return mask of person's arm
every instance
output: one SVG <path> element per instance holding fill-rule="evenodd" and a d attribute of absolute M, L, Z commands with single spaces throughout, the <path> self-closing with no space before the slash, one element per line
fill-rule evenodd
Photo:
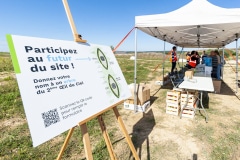
<path fill-rule="evenodd" d="M 221 60 L 219 54 L 217 57 L 218 64 L 221 64 Z"/>

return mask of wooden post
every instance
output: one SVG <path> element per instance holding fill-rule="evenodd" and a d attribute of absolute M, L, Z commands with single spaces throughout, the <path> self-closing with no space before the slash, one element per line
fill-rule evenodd
<path fill-rule="evenodd" d="M 67 136 L 61 149 L 59 154 L 58 155 L 57 160 L 60 160 L 63 154 L 70 139 L 74 130 L 74 127 L 70 129 Z"/>
<path fill-rule="evenodd" d="M 78 34 L 73 20 L 69 7 L 68 2 L 67 4 L 67 0 L 62 0 L 64 5 L 65 10 L 70 24 L 71 29 L 73 34 L 74 40 L 76 42 L 80 42 L 84 43 L 88 42 L 86 40 L 82 40 L 81 35 Z"/>
<path fill-rule="evenodd" d="M 93 158 L 90 144 L 90 140 L 89 135 L 87 129 L 86 123 L 84 123 L 80 125 L 82 134 L 83 142 L 84 143 L 85 153 L 87 160 L 93 160 Z"/>
<path fill-rule="evenodd" d="M 79 123 L 80 127 L 81 127 L 82 137 L 83 140 L 86 157 L 87 160 L 93 160 L 93 158 L 90 144 L 90 140 L 89 135 L 87 130 L 86 121 L 83 123 Z M 66 13 L 68 18 L 75 42 L 79 42 L 86 43 L 86 40 L 82 40 L 81 35 L 78 34 L 76 28 L 68 5 L 67 0 L 62 0 Z M 117 109 L 116 106 L 112 106 L 115 114 L 116 116 L 121 129 L 125 136 L 132 152 L 135 159 L 135 160 L 139 160 L 139 158 L 134 147 L 132 142 L 129 136 L 121 118 Z M 113 147 L 111 143 L 110 139 L 107 133 L 105 125 L 101 115 L 102 113 L 98 115 L 98 119 L 102 132 L 103 135 L 108 149 L 108 151 L 112 160 L 114 160 L 116 159 L 115 155 L 113 151 Z M 65 149 L 68 143 L 74 129 L 75 128 L 71 128 L 69 131 L 69 132 L 65 141 L 57 158 L 57 160 L 60 160 Z M 115 105 L 122 103 L 123 101 L 116 103 Z"/>
<path fill-rule="evenodd" d="M 126 129 L 122 119 L 120 115 L 116 106 L 114 107 L 113 108 L 114 112 L 119 124 L 121 129 L 124 134 L 128 144 L 129 144 L 129 146 L 135 159 L 136 160 L 140 160 L 138 156 L 134 146 L 128 133 Z"/>
<path fill-rule="evenodd" d="M 113 151 L 113 147 L 111 143 L 110 138 L 107 132 L 105 124 L 103 120 L 102 115 L 100 115 L 99 114 L 98 119 L 102 132 L 104 138 L 108 149 L 109 155 L 110 153 L 111 160 L 116 160 L 116 159 L 115 155 Z"/>

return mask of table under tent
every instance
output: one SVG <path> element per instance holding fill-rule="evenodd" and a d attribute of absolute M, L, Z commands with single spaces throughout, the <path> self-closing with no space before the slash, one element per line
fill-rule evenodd
<path fill-rule="evenodd" d="M 240 8 L 235 8 L 231 9 L 218 7 L 210 3 L 206 0 L 193 0 L 181 8 L 168 13 L 151 15 L 137 16 L 135 18 L 135 27 L 137 28 L 135 31 L 135 62 L 134 79 L 134 83 L 136 86 L 137 72 L 136 74 L 137 56 L 137 29 L 142 31 L 149 35 L 164 41 L 164 53 L 165 51 L 165 43 L 168 42 L 179 47 L 186 48 L 223 48 L 223 58 L 224 56 L 224 50 L 225 46 L 234 41 L 236 41 L 236 92 L 238 92 L 238 41 L 240 34 Z M 164 60 L 163 62 L 163 73 L 164 71 Z M 136 105 L 136 100 L 134 100 L 134 104 Z M 135 91 L 136 94 L 136 88 Z"/>

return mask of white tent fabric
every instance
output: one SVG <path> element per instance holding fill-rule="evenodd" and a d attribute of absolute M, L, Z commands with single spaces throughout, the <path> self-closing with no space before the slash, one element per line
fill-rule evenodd
<path fill-rule="evenodd" d="M 236 39 L 238 39 L 238 35 L 240 35 L 240 8 L 229 9 L 216 6 L 210 3 L 206 0 L 193 0 L 181 8 L 174 11 L 168 13 L 151 15 L 137 16 L 135 18 L 135 27 L 144 32 L 152 36 L 178 46 L 186 48 L 220 48 L 232 42 Z"/>
<path fill-rule="evenodd" d="M 240 8 L 229 9 L 216 6 L 210 3 L 206 0 L 193 0 L 181 8 L 180 8 L 171 12 L 162 14 L 135 16 L 135 27 L 144 32 L 152 36 L 180 47 L 185 48 L 224 48 L 228 44 L 236 40 L 236 93 L 238 90 L 238 60 L 237 41 L 240 35 Z M 136 82 L 137 76 L 136 72 L 137 46 L 137 40 L 135 36 L 135 62 L 134 81 L 135 85 L 134 92 L 135 90 L 134 102 L 136 108 Z M 164 73 L 164 61 L 163 63 L 163 75 Z M 165 51 L 165 42 L 164 44 L 164 53 Z"/>

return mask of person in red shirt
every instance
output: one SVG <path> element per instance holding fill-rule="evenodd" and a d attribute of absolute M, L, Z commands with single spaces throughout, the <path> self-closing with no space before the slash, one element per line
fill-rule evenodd
<path fill-rule="evenodd" d="M 192 51 L 191 53 L 191 57 L 188 63 L 188 67 L 189 69 L 194 68 L 196 67 L 198 59 L 196 52 L 197 51 Z"/>

